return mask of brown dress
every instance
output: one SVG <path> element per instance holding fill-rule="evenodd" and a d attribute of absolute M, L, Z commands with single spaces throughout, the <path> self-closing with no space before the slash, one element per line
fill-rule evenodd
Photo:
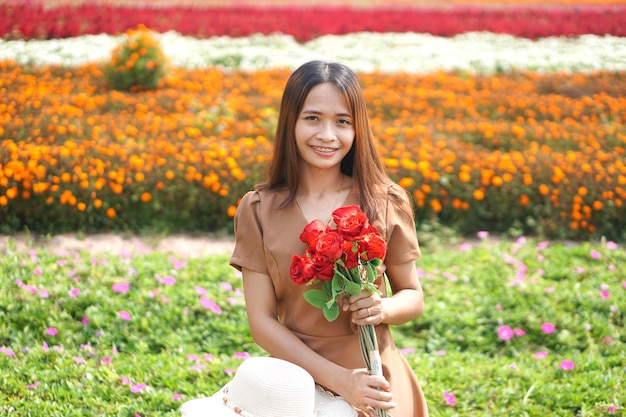
<path fill-rule="evenodd" d="M 271 276 L 276 295 L 279 320 L 313 350 L 333 362 L 350 369 L 366 368 L 361 353 L 357 334 L 347 312 L 341 311 L 338 319 L 329 323 L 324 317 L 321 310 L 310 305 L 303 299 L 303 293 L 310 287 L 295 285 L 290 278 L 291 257 L 295 254 L 302 255 L 307 246 L 299 240 L 299 235 L 308 222 L 297 205 L 293 204 L 283 210 L 278 207 L 286 196 L 286 191 L 251 191 L 243 197 L 235 216 L 235 247 L 230 262 L 232 266 L 240 270 L 244 268 Z M 394 344 L 388 325 L 380 324 L 376 328 L 384 375 L 390 383 L 394 400 L 398 407 L 388 411 L 394 417 L 428 417 L 426 401 L 413 370 Z M 384 272 L 385 264 L 399 264 L 416 259 L 421 255 L 416 237 L 414 220 L 410 213 L 400 212 L 389 198 L 385 209 L 380 211 L 372 222 L 382 234 L 387 242 L 387 255 L 378 272 Z M 357 204 L 353 193 L 345 200 L 344 205 Z M 387 292 L 380 276 L 377 282 L 384 298 Z"/>

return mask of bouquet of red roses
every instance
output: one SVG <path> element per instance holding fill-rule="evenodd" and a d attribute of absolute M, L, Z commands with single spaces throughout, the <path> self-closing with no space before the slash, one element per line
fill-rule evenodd
<path fill-rule="evenodd" d="M 289 274 L 295 284 L 311 286 L 321 282 L 321 289 L 310 289 L 304 293 L 305 300 L 314 307 L 321 308 L 325 317 L 329 322 L 335 320 L 339 315 L 338 298 L 358 294 L 363 290 L 380 293 L 374 282 L 377 277 L 376 267 L 380 265 L 386 254 L 386 242 L 378 230 L 371 224 L 363 211 L 357 206 L 345 206 L 335 210 L 332 215 L 336 228 L 334 229 L 317 219 L 306 225 L 299 239 L 308 246 L 303 255 L 293 255 Z M 382 367 L 374 325 L 366 325 L 358 327 L 361 351 L 369 372 L 374 375 L 382 375 Z M 379 417 L 386 417 L 388 413 L 384 410 L 376 410 Z"/>

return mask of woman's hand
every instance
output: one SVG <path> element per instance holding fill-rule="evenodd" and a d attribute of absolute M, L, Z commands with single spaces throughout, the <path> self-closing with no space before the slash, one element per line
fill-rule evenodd
<path fill-rule="evenodd" d="M 372 417 L 377 417 L 375 408 L 388 410 L 397 406 L 392 398 L 389 382 L 382 376 L 370 375 L 366 369 L 353 369 L 355 370 L 346 369 L 346 383 L 342 385 L 343 391 L 337 393 L 353 406 L 363 411 Z"/>
<path fill-rule="evenodd" d="M 390 325 L 398 325 L 406 323 L 418 317 L 422 314 L 424 307 L 423 293 L 414 263 L 407 262 L 402 264 L 387 265 L 386 273 L 391 287 L 390 295 L 383 298 L 378 294 L 363 290 L 360 294 L 348 297 L 342 300 L 343 311 L 351 311 L 352 322 L 358 325 L 378 325 L 382 323 Z"/>
<path fill-rule="evenodd" d="M 344 311 L 350 311 L 351 313 L 352 322 L 358 325 L 377 325 L 384 322 L 385 316 L 382 299 L 378 293 L 374 293 L 363 289 L 360 294 L 344 298 L 342 307 Z"/>

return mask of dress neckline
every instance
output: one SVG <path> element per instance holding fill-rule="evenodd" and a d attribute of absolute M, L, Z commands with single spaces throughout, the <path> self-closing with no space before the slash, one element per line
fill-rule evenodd
<path fill-rule="evenodd" d="M 304 213 L 302 209 L 295 199 L 294 204 L 299 215 L 304 222 L 308 224 L 315 220 L 319 220 L 323 222 L 328 227 L 332 222 L 332 215 L 330 218 L 326 223 L 323 219 L 318 219 L 316 218 L 312 219 L 308 219 Z M 348 202 L 353 194 L 354 190 L 355 189 L 351 188 L 346 196 L 343 201 L 332 210 L 333 211 L 341 207 L 348 205 Z"/>

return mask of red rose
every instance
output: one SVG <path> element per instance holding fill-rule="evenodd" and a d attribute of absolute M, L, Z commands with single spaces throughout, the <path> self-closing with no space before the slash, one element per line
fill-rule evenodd
<path fill-rule="evenodd" d="M 323 222 L 319 220 L 315 220 L 308 224 L 307 224 L 300 235 L 300 240 L 304 243 L 311 245 L 311 244 L 319 235 L 327 230 L 327 226 Z"/>
<path fill-rule="evenodd" d="M 334 262 L 341 257 L 342 249 L 342 240 L 340 234 L 335 230 L 328 230 L 327 232 L 319 234 L 316 240 L 314 241 L 315 245 L 315 252 L 320 255 L 324 257 L 331 262 Z"/>
<path fill-rule="evenodd" d="M 332 279 L 334 274 L 334 262 L 329 260 L 324 256 L 320 254 L 315 254 L 310 260 L 313 268 L 317 277 L 322 281 L 328 281 Z"/>
<path fill-rule="evenodd" d="M 367 229 L 369 222 L 367 217 L 358 206 L 349 206 L 341 207 L 335 210 L 332 215 L 338 231 L 347 239 L 354 239 L 362 235 Z"/>
<path fill-rule="evenodd" d="M 383 260 L 386 254 L 386 242 L 382 236 L 374 226 L 370 225 L 368 233 L 365 237 L 360 246 L 361 258 L 366 261 L 376 258 Z"/>
<path fill-rule="evenodd" d="M 357 245 L 355 248 L 355 242 L 349 240 L 343 241 L 342 250 L 344 255 L 343 259 L 347 269 L 351 269 L 354 267 L 358 266 L 359 262 L 359 249 Z"/>
<path fill-rule="evenodd" d="M 302 285 L 306 284 L 315 278 L 316 272 L 312 262 L 308 257 L 295 255 L 292 256 L 292 260 L 290 268 L 290 276 L 293 282 L 298 285 Z"/>

